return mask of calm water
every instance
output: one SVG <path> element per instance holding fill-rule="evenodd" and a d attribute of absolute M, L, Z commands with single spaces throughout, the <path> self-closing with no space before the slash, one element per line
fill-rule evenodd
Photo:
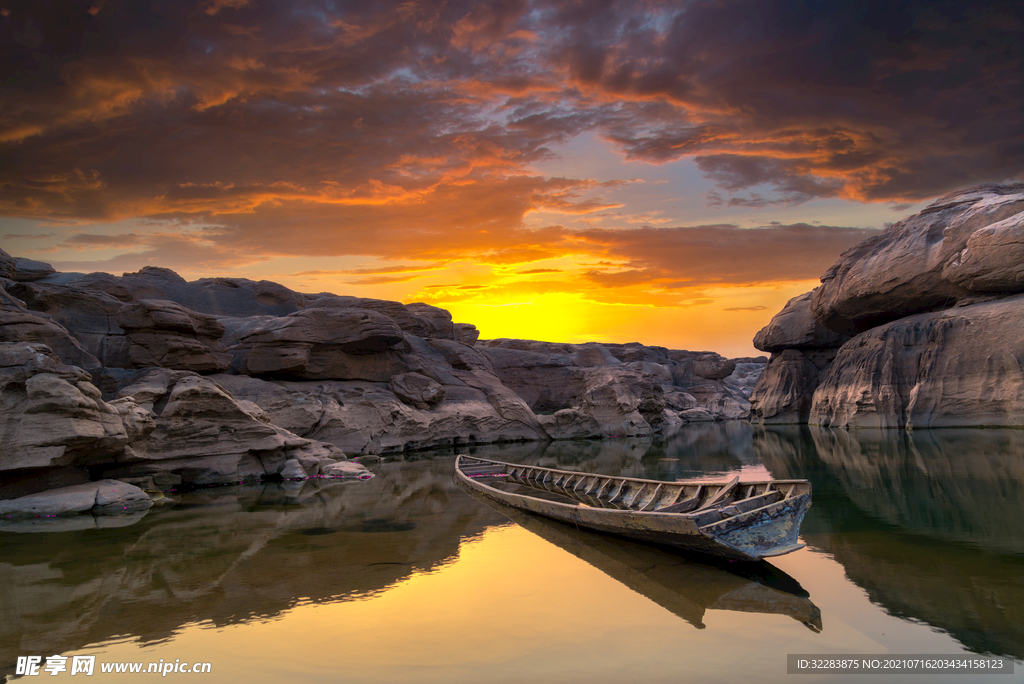
<path fill-rule="evenodd" d="M 511 520 L 453 486 L 451 453 L 384 462 L 372 481 L 222 488 L 175 496 L 175 504 L 151 510 L 125 526 L 86 530 L 0 527 L 0 674 L 13 679 L 18 655 L 94 655 L 101 662 L 210 662 L 211 674 L 167 676 L 209 682 L 588 682 L 1024 681 L 1024 430 L 858 431 L 753 428 L 743 422 L 689 427 L 666 441 L 620 440 L 475 449 L 474 455 L 611 474 L 671 480 L 712 473 L 811 479 L 815 501 L 802 529 L 807 549 L 758 565 L 696 562 L 691 558 L 530 518 Z M 1007 676 L 787 676 L 786 653 L 994 653 L 1016 659 L 1016 674 Z M 99 673 L 91 681 L 134 679 L 130 676 Z"/>

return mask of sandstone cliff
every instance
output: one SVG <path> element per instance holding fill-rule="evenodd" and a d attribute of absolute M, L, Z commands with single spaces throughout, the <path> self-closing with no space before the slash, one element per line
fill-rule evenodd
<path fill-rule="evenodd" d="M 751 397 L 753 420 L 769 423 L 808 423 L 848 427 L 923 427 L 1024 424 L 1024 295 L 1024 222 L 1024 184 L 1000 185 L 987 184 L 951 194 L 844 253 L 822 277 L 822 286 L 793 300 L 754 338 L 755 346 L 773 354 Z"/>

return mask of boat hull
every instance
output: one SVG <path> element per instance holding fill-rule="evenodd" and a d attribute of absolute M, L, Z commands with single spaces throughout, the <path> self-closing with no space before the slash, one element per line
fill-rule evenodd
<path fill-rule="evenodd" d="M 510 507 L 592 530 L 621 536 L 646 542 L 673 546 L 690 551 L 743 561 L 754 561 L 791 552 L 803 547 L 798 541 L 799 526 L 810 504 L 810 493 L 790 497 L 778 502 L 708 524 L 701 524 L 703 514 L 667 513 L 594 507 L 583 503 L 564 503 L 506 491 L 483 482 L 481 477 L 467 475 L 462 468 L 460 455 L 455 470 L 456 481 L 462 487 Z M 500 462 L 473 459 L 473 464 L 486 463 L 509 466 Z M 501 474 L 490 473 L 484 478 L 495 478 Z"/>

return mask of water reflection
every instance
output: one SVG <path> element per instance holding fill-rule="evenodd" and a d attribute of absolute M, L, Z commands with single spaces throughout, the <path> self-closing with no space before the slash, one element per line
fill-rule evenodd
<path fill-rule="evenodd" d="M 17 655 L 62 653 L 118 635 L 137 636 L 143 643 L 168 639 L 184 624 L 204 621 L 221 626 L 277 615 L 300 603 L 355 599 L 378 593 L 414 572 L 432 570 L 456 556 L 461 541 L 497 524 L 506 524 L 505 518 L 465 497 L 451 482 L 452 458 L 444 457 L 381 465 L 375 480 L 346 482 L 322 480 L 261 487 L 214 488 L 181 495 L 174 505 L 152 510 L 132 526 L 109 529 L 87 529 L 28 534 L 0 531 L 0 675 L 13 672 Z"/>
<path fill-rule="evenodd" d="M 700 629 L 704 628 L 704 614 L 709 609 L 788 615 L 817 633 L 822 629 L 821 613 L 795 579 L 767 563 L 735 563 L 710 559 L 694 560 L 678 552 L 599 534 L 526 513 L 468 491 L 469 495 L 538 536 L 572 554 Z"/>
<path fill-rule="evenodd" d="M 450 567 L 465 542 L 508 520 L 460 491 L 451 480 L 452 455 L 438 454 L 380 465 L 377 479 L 364 482 L 308 482 L 255 488 L 223 488 L 194 492 L 116 528 L 65 529 L 28 533 L 0 531 L 0 675 L 12 673 L 17 655 L 62 653 L 122 635 L 152 643 L 173 638 L 187 624 L 233 625 L 283 615 L 300 603 L 354 601 L 380 595 L 407 578 Z M 774 427 L 758 428 L 736 422 L 688 427 L 671 438 L 505 445 L 473 449 L 480 457 L 618 475 L 670 480 L 706 473 L 724 474 L 768 471 L 777 478 L 808 478 L 814 484 L 814 503 L 803 524 L 804 540 L 814 549 L 834 555 L 850 579 L 892 615 L 923 622 L 952 635 L 972 651 L 1024 657 L 1024 524 L 1020 517 L 1024 488 L 1024 430 L 842 431 Z M 555 541 L 559 527 L 529 528 L 694 625 L 704 624 L 706 610 L 778 612 L 815 627 L 814 605 L 785 574 L 747 577 L 662 556 L 657 550 L 572 530 Z M 536 621 L 556 619 L 538 607 Z M 815 638 L 836 634 L 842 625 L 831 628 Z M 811 580 L 789 567 L 806 587 Z M 826 592 L 814 589 L 821 606 Z"/>
<path fill-rule="evenodd" d="M 753 436 L 754 447 L 775 477 L 806 477 L 814 485 L 814 504 L 803 524 L 803 539 L 811 546 L 832 554 L 843 565 L 849 578 L 868 592 L 869 597 L 895 615 L 920 620 L 949 633 L 972 651 L 1024 657 L 1024 522 L 1020 513 L 1024 494 L 1024 432 L 1016 430 L 958 429 L 907 432 L 883 430 L 839 430 L 779 426 L 758 429 Z"/>
<path fill-rule="evenodd" d="M 802 538 L 814 549 L 832 554 L 844 567 L 849 578 L 892 615 L 923 621 L 950 634 L 972 651 L 1024 658 L 1024 514 L 1024 431 L 1008 429 L 877 430 L 842 430 L 788 426 L 753 427 L 743 422 L 690 425 L 671 438 L 659 441 L 617 440 L 569 445 L 559 442 L 490 458 L 608 474 L 668 480 L 682 479 L 704 473 L 755 477 L 767 471 L 773 478 L 809 478 L 814 488 L 814 502 L 802 526 Z"/>

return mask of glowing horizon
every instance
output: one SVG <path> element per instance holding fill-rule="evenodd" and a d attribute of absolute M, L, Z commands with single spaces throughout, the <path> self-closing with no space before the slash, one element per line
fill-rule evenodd
<path fill-rule="evenodd" d="M 810 289 L 841 252 L 949 190 L 1018 176 L 1024 149 L 1014 52 L 1021 31 L 992 12 L 957 13 L 955 7 L 830 4 L 813 11 L 789 2 L 608 4 L 583 11 L 555 0 L 339 5 L 308 0 L 277 7 L 250 0 L 199 0 L 168 5 L 110 2 L 0 9 L 0 23 L 12 38 L 4 55 L 15 71 L 0 91 L 0 241 L 8 253 L 49 262 L 62 271 L 132 272 L 149 265 L 171 268 L 186 278 L 233 276 L 276 281 L 294 289 L 436 304 L 489 337 L 644 343 L 752 355 L 751 338 L 790 297 Z"/>

